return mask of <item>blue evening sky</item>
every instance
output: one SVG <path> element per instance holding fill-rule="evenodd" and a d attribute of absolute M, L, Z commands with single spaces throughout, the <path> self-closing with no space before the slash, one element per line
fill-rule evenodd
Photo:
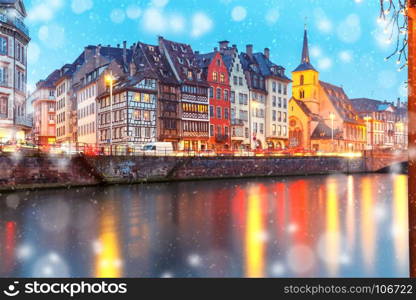
<path fill-rule="evenodd" d="M 398 97 L 406 98 L 405 84 L 407 71 L 398 72 L 395 58 L 387 62 L 383 59 L 393 51 L 393 43 L 388 44 L 388 36 L 384 31 L 384 25 L 377 21 L 379 13 L 378 1 L 372 0 L 173 0 L 25 0 L 29 16 L 26 21 L 30 29 L 32 41 L 29 48 L 28 79 L 31 89 L 38 80 L 44 78 L 55 69 L 75 59 L 86 45 L 95 44 L 111 45 L 122 44 L 123 40 L 127 40 L 129 45 L 139 40 L 148 43 L 157 43 L 157 35 L 162 35 L 166 38 L 191 44 L 195 50 L 203 52 L 212 51 L 219 40 L 228 40 L 245 52 L 245 44 L 254 44 L 255 51 L 262 51 L 266 47 L 270 47 L 272 60 L 286 68 L 289 74 L 299 64 L 305 19 L 308 24 L 312 64 L 321 72 L 321 80 L 343 86 L 350 98 L 361 97 L 371 97 L 383 100 L 394 100 Z"/>

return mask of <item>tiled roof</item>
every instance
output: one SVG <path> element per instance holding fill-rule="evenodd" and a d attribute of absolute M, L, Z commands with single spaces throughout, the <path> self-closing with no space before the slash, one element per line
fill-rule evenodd
<path fill-rule="evenodd" d="M 275 76 L 283 80 L 287 81 L 291 81 L 285 74 L 285 69 L 281 66 L 278 65 L 274 63 L 269 59 L 262 53 L 255 53 L 254 56 L 259 66 L 261 74 L 266 77 L 269 76 Z"/>
<path fill-rule="evenodd" d="M 54 85 L 56 81 L 60 78 L 60 70 L 56 70 L 53 72 L 44 80 L 39 81 L 36 86 L 37 86 L 37 89 L 48 88 L 54 88 Z"/>
<path fill-rule="evenodd" d="M 209 66 L 216 55 L 215 51 L 210 53 L 204 54 L 200 54 L 196 55 L 196 62 L 198 66 L 202 71 L 202 76 L 204 80 L 207 80 L 208 70 Z"/>
<path fill-rule="evenodd" d="M 299 100 L 293 98 L 293 99 L 307 116 L 309 116 L 312 120 L 317 121 L 319 121 L 321 119 L 319 115 L 312 113 L 308 107 L 303 101 Z"/>
<path fill-rule="evenodd" d="M 313 132 L 311 136 L 312 139 L 332 139 L 332 129 L 322 121 L 321 120 Z M 334 132 L 334 139 L 338 139 L 337 140 L 344 138 L 342 136 L 342 131 L 335 129 Z"/>
<path fill-rule="evenodd" d="M 201 73 L 201 71 L 197 64 L 196 57 L 191 46 L 186 44 L 171 41 L 167 40 L 162 37 L 159 37 L 159 47 L 161 47 L 161 51 L 166 55 L 178 77 L 178 80 L 185 83 L 196 83 L 200 85 L 208 86 L 208 84 L 197 76 Z M 188 77 L 189 70 L 192 74 L 192 77 Z"/>
<path fill-rule="evenodd" d="M 378 100 L 366 98 L 359 98 L 355 99 L 351 99 L 351 102 L 354 108 L 357 112 L 365 113 L 366 112 L 379 112 L 387 110 L 389 107 L 393 107 L 395 106 L 391 103 L 385 102 Z"/>
<path fill-rule="evenodd" d="M 137 73 L 132 77 L 133 82 L 135 79 L 140 80 L 144 76 L 151 77 L 159 80 L 165 83 L 174 85 L 178 84 L 166 58 L 161 52 L 159 46 L 152 45 L 139 42 L 136 47 L 134 51 L 133 57 L 133 61 L 136 66 Z"/>
<path fill-rule="evenodd" d="M 244 71 L 249 73 L 250 75 L 251 76 L 247 77 L 247 82 L 250 89 L 253 89 L 258 90 L 263 92 L 267 92 L 266 89 L 265 84 L 262 89 L 260 86 L 254 86 L 254 76 L 255 76 L 260 80 L 264 81 L 264 75 L 263 77 L 261 70 L 260 72 L 260 67 L 255 58 L 254 53 L 252 57 L 250 57 L 247 53 L 241 52 L 240 55 L 240 59 L 242 67 Z"/>
<path fill-rule="evenodd" d="M 356 123 L 360 121 L 357 118 L 357 114 L 351 102 L 348 98 L 342 87 L 340 87 L 321 81 L 320 80 L 320 84 L 326 94 L 341 117 L 344 121 L 349 122 Z"/>

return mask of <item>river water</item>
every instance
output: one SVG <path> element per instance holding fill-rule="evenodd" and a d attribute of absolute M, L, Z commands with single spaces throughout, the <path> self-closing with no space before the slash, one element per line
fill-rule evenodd
<path fill-rule="evenodd" d="M 7 277 L 208 277 L 408 277 L 408 254 L 407 175 L 380 174 L 376 175 L 346 175 L 213 181 L 85 188 L 5 194 L 0 196 L 0 277 Z"/>

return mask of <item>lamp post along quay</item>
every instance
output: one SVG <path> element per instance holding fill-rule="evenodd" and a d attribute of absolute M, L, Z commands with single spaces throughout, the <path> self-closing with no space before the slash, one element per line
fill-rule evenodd
<path fill-rule="evenodd" d="M 110 137 L 109 141 L 110 149 L 110 154 L 112 157 L 113 151 L 112 153 L 113 131 L 113 88 L 114 78 L 111 70 L 110 72 L 105 78 L 106 83 L 110 84 L 109 85 L 110 95 Z"/>

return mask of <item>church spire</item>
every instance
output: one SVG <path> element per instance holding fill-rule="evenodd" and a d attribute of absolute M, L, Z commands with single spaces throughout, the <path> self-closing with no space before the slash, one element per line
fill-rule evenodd
<path fill-rule="evenodd" d="M 301 64 L 309 64 L 310 62 L 309 51 L 308 42 L 308 38 L 306 25 L 305 23 L 304 37 L 303 44 L 303 48 L 302 55 Z"/>
<path fill-rule="evenodd" d="M 296 71 L 315 70 L 315 68 L 311 65 L 310 60 L 309 49 L 308 40 L 308 36 L 306 23 L 305 22 L 304 36 L 303 43 L 303 47 L 301 61 L 300 65 L 296 68 L 295 73 Z"/>

